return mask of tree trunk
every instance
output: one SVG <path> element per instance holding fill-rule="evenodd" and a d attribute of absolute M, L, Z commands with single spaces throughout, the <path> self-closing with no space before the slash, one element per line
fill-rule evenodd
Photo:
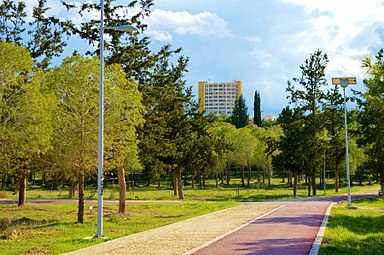
<path fill-rule="evenodd" d="M 134 193 L 135 189 L 136 182 L 136 178 L 134 173 L 132 173 L 131 176 L 131 192 Z"/>
<path fill-rule="evenodd" d="M 80 223 L 84 223 L 84 205 L 85 201 L 84 196 L 84 174 L 82 173 L 81 172 L 78 176 L 78 215 L 77 219 L 78 218 L 77 222 Z"/>
<path fill-rule="evenodd" d="M 216 188 L 218 188 L 219 184 L 218 177 L 217 173 L 215 174 Z"/>
<path fill-rule="evenodd" d="M 192 174 L 191 179 L 192 177 L 191 184 L 191 188 L 194 189 L 195 189 L 195 174 Z"/>
<path fill-rule="evenodd" d="M 317 195 L 316 182 L 316 169 L 313 169 L 312 171 L 312 175 L 311 179 L 312 183 L 312 190 L 313 196 L 316 196 Z"/>
<path fill-rule="evenodd" d="M 263 174 L 263 183 L 265 183 L 265 169 L 262 170 Z"/>
<path fill-rule="evenodd" d="M 205 190 L 206 184 L 206 175 L 204 172 L 202 175 L 202 186 Z"/>
<path fill-rule="evenodd" d="M 246 186 L 245 185 L 244 180 L 244 168 L 245 167 L 241 166 L 241 177 L 242 187 Z"/>
<path fill-rule="evenodd" d="M 250 181 L 252 176 L 251 175 L 251 166 L 249 162 L 248 162 L 247 166 L 248 170 L 247 185 L 247 188 L 250 188 Z"/>
<path fill-rule="evenodd" d="M 295 199 L 297 196 L 297 188 L 298 178 L 297 173 L 294 173 L 294 177 L 293 188 L 293 195 Z"/>
<path fill-rule="evenodd" d="M 25 168 L 24 170 L 23 168 L 20 176 L 19 185 L 19 193 L 18 206 L 25 206 L 26 200 L 26 185 L 27 176 Z"/>
<path fill-rule="evenodd" d="M 150 169 L 148 169 L 148 173 L 147 186 L 150 186 L 152 178 L 152 170 Z"/>
<path fill-rule="evenodd" d="M 271 173 L 272 171 L 271 166 L 267 166 L 268 174 L 267 179 L 268 177 L 267 181 L 268 179 L 268 188 L 272 187 L 271 186 Z"/>
<path fill-rule="evenodd" d="M 288 179 L 289 185 L 289 187 L 293 187 L 292 177 L 292 173 L 293 172 L 289 171 Z M 296 178 L 299 179 L 299 177 L 296 173 Z"/>
<path fill-rule="evenodd" d="M 285 183 L 285 173 L 283 168 L 282 171 L 282 183 Z"/>
<path fill-rule="evenodd" d="M 73 199 L 73 198 L 75 195 L 75 183 L 74 178 L 72 178 L 70 179 L 69 194 L 69 199 Z"/>
<path fill-rule="evenodd" d="M 229 185 L 230 179 L 230 168 L 228 162 L 226 162 L 226 177 L 227 185 Z"/>
<path fill-rule="evenodd" d="M 260 176 L 260 172 L 259 167 L 256 167 L 256 175 L 258 183 L 259 184 L 261 180 Z"/>
<path fill-rule="evenodd" d="M 182 182 L 181 173 L 180 169 L 176 169 L 175 174 L 176 172 L 177 185 L 177 189 L 179 197 L 179 199 L 184 199 L 184 195 L 183 191 Z"/>
<path fill-rule="evenodd" d="M 173 187 L 174 195 L 176 196 L 178 193 L 178 189 L 177 191 L 178 185 L 178 179 L 176 171 L 175 170 L 173 177 Z"/>
<path fill-rule="evenodd" d="M 336 164 L 335 169 L 335 192 L 338 192 L 339 188 L 339 164 Z"/>
<path fill-rule="evenodd" d="M 381 184 L 380 182 L 381 188 L 381 196 L 384 200 L 384 173 L 381 173 L 380 175 L 381 179 L 380 177 L 381 180 Z"/>
<path fill-rule="evenodd" d="M 306 175 L 306 181 L 308 190 L 308 194 L 307 194 L 309 198 L 311 195 L 311 180 L 310 175 Z"/>
<path fill-rule="evenodd" d="M 118 166 L 118 175 L 119 193 L 119 208 L 118 212 L 121 214 L 125 214 L 125 210 L 126 206 L 125 201 L 126 203 L 126 185 L 125 174 L 125 170 L 123 166 Z"/>

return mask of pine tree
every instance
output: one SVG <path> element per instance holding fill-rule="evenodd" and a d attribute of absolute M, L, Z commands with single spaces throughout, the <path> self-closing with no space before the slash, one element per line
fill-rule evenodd
<path fill-rule="evenodd" d="M 246 106 L 244 97 L 241 95 L 240 97 L 235 100 L 235 104 L 231 117 L 231 123 L 237 127 L 235 128 L 240 128 L 245 127 L 248 123 L 249 122 L 247 112 L 247 108 Z"/>
<path fill-rule="evenodd" d="M 362 60 L 362 65 L 367 71 L 368 78 L 364 80 L 364 84 L 366 87 L 366 92 L 362 93 L 362 99 L 359 103 L 363 111 L 360 115 L 360 121 L 361 125 L 360 129 L 360 133 L 364 135 L 360 141 L 360 143 L 368 148 L 367 153 L 369 156 L 369 163 L 380 178 L 381 192 L 381 196 L 384 197 L 384 162 L 383 157 L 384 153 L 384 124 L 383 126 L 384 118 L 384 102 L 383 98 L 384 90 L 384 84 L 383 80 L 384 74 L 384 50 L 380 49 L 374 60 L 368 57 L 367 57 Z"/>
<path fill-rule="evenodd" d="M 7 42 L 11 42 L 17 45 L 25 47 L 28 49 L 34 61 L 35 67 L 42 69 L 47 69 L 53 57 L 59 56 L 63 51 L 66 45 L 63 35 L 68 34 L 68 22 L 63 22 L 53 16 L 48 16 L 46 12 L 50 9 L 46 5 L 46 0 L 38 0 L 37 7 L 36 5 L 33 9 L 32 17 L 28 17 L 25 3 L 11 0 L 4 0 L 0 6 L 0 40 Z M 30 19 L 30 22 L 25 22 Z"/>
<path fill-rule="evenodd" d="M 260 104 L 261 106 L 260 93 L 257 91 L 255 91 L 254 100 L 254 124 L 255 124 L 260 127 L 261 127 L 262 123 L 261 115 Z"/>
<path fill-rule="evenodd" d="M 322 164 L 323 151 L 319 134 L 323 132 L 324 124 L 320 112 L 320 105 L 324 103 L 325 99 L 325 95 L 323 88 L 327 83 L 325 76 L 325 69 L 329 61 L 327 55 L 320 50 L 316 50 L 300 67 L 302 74 L 300 78 L 293 78 L 292 81 L 288 81 L 286 90 L 290 93 L 289 98 L 291 104 L 295 104 L 296 108 L 295 110 L 302 112 L 305 129 L 305 133 L 308 137 L 307 141 L 308 149 L 304 150 L 307 158 L 312 160 L 307 161 L 307 174 L 310 179 L 308 183 L 308 196 L 310 196 L 312 186 L 313 195 L 316 195 L 316 170 L 321 162 Z"/>

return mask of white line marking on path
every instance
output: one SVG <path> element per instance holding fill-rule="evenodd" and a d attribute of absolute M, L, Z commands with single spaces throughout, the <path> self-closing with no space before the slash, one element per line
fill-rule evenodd
<path fill-rule="evenodd" d="M 247 226 L 264 217 L 286 206 L 287 205 L 283 205 L 281 206 L 276 208 L 262 215 L 257 217 L 257 218 L 246 223 L 242 225 L 237 228 L 233 229 L 233 230 L 223 234 L 222 235 L 211 240 L 183 254 L 184 255 L 191 255 L 202 249 L 219 240 L 241 229 Z"/>

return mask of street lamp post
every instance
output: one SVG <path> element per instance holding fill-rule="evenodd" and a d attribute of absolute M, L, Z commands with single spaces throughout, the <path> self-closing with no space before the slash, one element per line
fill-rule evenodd
<path fill-rule="evenodd" d="M 348 203 L 347 207 L 352 209 L 351 196 L 350 188 L 351 186 L 350 174 L 349 163 L 349 158 L 348 137 L 347 119 L 346 102 L 346 95 L 345 90 L 348 86 L 349 85 L 354 85 L 358 82 L 356 82 L 356 77 L 343 77 L 341 78 L 332 78 L 332 83 L 335 85 L 339 85 L 343 88 L 344 104 L 344 120 L 345 136 L 346 156 L 346 170 L 347 178 L 348 198 Z"/>
<path fill-rule="evenodd" d="M 323 161 L 324 159 L 323 166 L 323 182 L 324 196 L 326 193 L 326 158 L 325 160 L 326 156 L 326 149 L 324 149 L 324 156 Z"/>
<path fill-rule="evenodd" d="M 100 3 L 101 7 L 100 20 L 100 71 L 99 106 L 99 126 L 98 149 L 98 207 L 97 228 L 97 232 L 95 238 L 100 238 L 104 237 L 103 232 L 103 170 L 104 148 L 104 37 L 104 30 L 109 29 L 128 32 L 136 31 L 137 29 L 135 26 L 127 25 L 104 27 L 104 0 L 101 0 Z"/>

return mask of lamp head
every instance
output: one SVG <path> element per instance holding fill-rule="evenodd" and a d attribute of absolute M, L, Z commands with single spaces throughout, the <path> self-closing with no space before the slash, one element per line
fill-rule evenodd
<path fill-rule="evenodd" d="M 340 85 L 341 87 L 345 88 L 349 85 L 356 85 L 357 83 L 356 77 L 339 77 L 337 78 L 332 78 L 332 84 L 335 85 Z"/>
<path fill-rule="evenodd" d="M 121 25 L 119 26 L 107 26 L 103 28 L 104 30 L 109 29 L 125 32 L 131 32 L 139 30 L 135 27 L 131 25 Z"/>

